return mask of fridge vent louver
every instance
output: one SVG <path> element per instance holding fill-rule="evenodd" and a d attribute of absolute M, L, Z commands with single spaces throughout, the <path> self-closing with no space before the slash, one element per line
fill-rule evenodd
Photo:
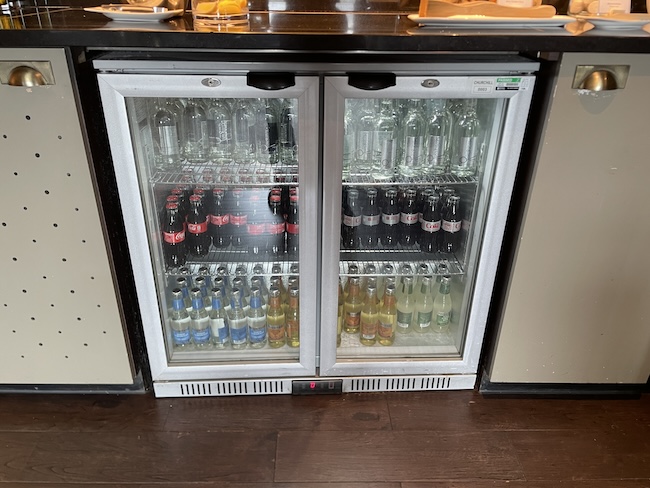
<path fill-rule="evenodd" d="M 344 392 L 373 392 L 396 391 L 413 391 L 454 389 L 458 387 L 452 383 L 453 376 L 413 376 L 411 377 L 394 377 L 372 378 L 355 378 L 344 380 L 343 388 Z"/>
<path fill-rule="evenodd" d="M 179 382 L 161 383 L 157 383 L 153 386 L 157 397 L 184 397 L 217 396 L 259 395 L 282 394 L 291 394 L 291 383 L 284 380 L 234 380 L 232 381 Z"/>

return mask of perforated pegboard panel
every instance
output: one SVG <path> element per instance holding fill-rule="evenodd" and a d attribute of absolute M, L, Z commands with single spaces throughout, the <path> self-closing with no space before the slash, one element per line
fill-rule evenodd
<path fill-rule="evenodd" d="M 0 49 L 0 62 L 50 61 L 53 69 L 54 85 L 28 88 L 0 84 L 0 155 L 0 256 L 2 271 L 0 286 L 0 384 L 92 384 L 112 385 L 133 383 L 133 370 L 108 256 L 65 53 L 62 49 Z"/>

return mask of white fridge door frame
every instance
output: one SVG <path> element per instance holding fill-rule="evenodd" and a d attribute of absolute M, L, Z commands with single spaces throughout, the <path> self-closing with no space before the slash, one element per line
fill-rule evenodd
<path fill-rule="evenodd" d="M 445 374 L 476 375 L 506 220 L 531 100 L 535 77 L 531 75 L 517 75 L 506 69 L 502 75 L 432 76 L 422 75 L 421 68 L 416 76 L 397 76 L 396 85 L 375 91 L 367 91 L 348 85 L 348 76 L 333 76 L 325 78 L 323 189 L 323 236 L 329 237 L 323 241 L 322 266 L 320 376 L 348 376 L 352 375 L 377 376 L 420 374 Z M 479 248 L 473 271 L 475 278 L 469 303 L 469 312 L 464 345 L 459 358 L 337 358 L 336 333 L 339 268 L 339 251 L 343 145 L 343 122 L 346 98 L 507 98 L 501 133 L 493 168 L 484 170 L 493 172 L 491 193 L 487 194 L 482 184 L 476 205 L 486 205 L 488 210 L 483 224 L 485 231 L 481 239 L 473 239 Z M 496 90 L 498 79 L 520 78 L 521 82 L 516 86 Z"/>
<path fill-rule="evenodd" d="M 245 75 L 209 73 L 202 75 L 167 74 L 140 74 L 98 73 L 98 80 L 123 214 L 147 349 L 153 381 L 207 380 L 225 378 L 266 378 L 315 375 L 316 369 L 316 350 L 317 338 L 316 323 L 308 318 L 317 316 L 317 282 L 318 262 L 312 251 L 318 248 L 318 208 L 319 204 L 318 169 L 319 80 L 317 76 L 295 76 L 295 85 L 288 88 L 270 91 L 247 86 Z M 301 228 L 299 246 L 300 280 L 301 284 L 300 311 L 302 319 L 300 331 L 301 341 L 298 361 L 284 360 L 261 362 L 198 363 L 170 364 L 167 357 L 154 274 L 154 263 L 149 249 L 144 207 L 141 199 L 133 145 L 125 99 L 130 97 L 209 98 L 298 98 L 299 161 L 300 211 Z M 262 65 L 257 65 L 252 71 L 260 71 Z M 217 78 L 220 83 L 208 82 Z"/>

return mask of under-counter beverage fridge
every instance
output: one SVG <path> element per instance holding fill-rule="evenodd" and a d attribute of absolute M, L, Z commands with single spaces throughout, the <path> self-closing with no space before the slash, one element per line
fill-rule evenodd
<path fill-rule="evenodd" d="M 462 63 L 458 60 L 388 64 L 221 63 L 117 60 L 95 60 L 155 390 L 157 396 L 216 395 L 473 388 L 498 256 L 534 82 L 535 62 L 517 58 Z"/>

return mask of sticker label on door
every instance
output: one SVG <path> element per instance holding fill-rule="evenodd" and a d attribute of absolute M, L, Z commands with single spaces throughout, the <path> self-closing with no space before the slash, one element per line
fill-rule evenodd
<path fill-rule="evenodd" d="M 528 90 L 529 86 L 529 79 L 520 77 L 500 77 L 496 79 L 496 90 L 499 91 L 524 91 Z"/>
<path fill-rule="evenodd" d="M 493 78 L 477 78 L 472 80 L 472 93 L 479 94 L 485 94 L 494 92 L 495 81 Z"/>

